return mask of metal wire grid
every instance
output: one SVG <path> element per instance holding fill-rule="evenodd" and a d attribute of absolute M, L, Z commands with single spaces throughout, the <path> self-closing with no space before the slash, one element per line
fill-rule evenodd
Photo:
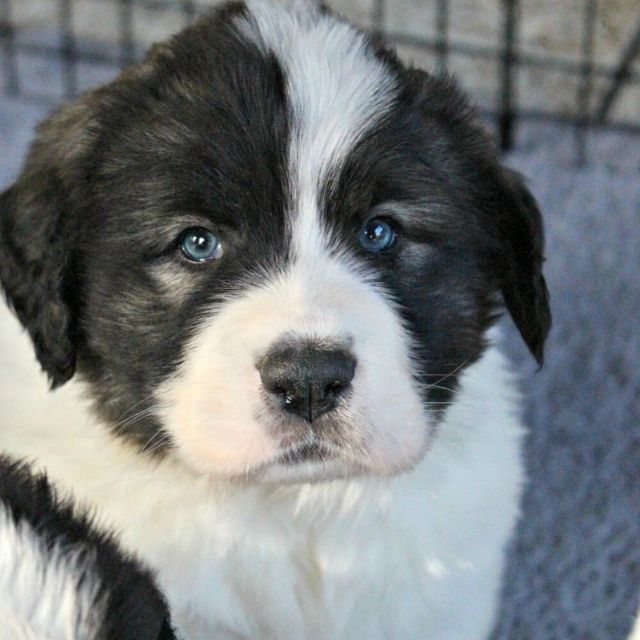
<path fill-rule="evenodd" d="M 611 120 L 612 108 L 625 85 L 640 85 L 640 74 L 633 70 L 633 63 L 640 54 L 640 10 L 632 37 L 622 48 L 617 62 L 613 67 L 597 64 L 594 57 L 595 29 L 600 0 L 584 0 L 582 7 L 582 36 L 578 59 L 571 61 L 558 56 L 527 53 L 520 50 L 519 41 L 522 0 L 500 0 L 500 40 L 497 47 L 451 39 L 451 0 L 430 0 L 435 6 L 435 37 L 419 37 L 386 29 L 387 19 L 394 0 L 372 0 L 371 17 L 373 28 L 398 45 L 406 45 L 435 54 L 437 70 L 448 71 L 452 54 L 497 62 L 495 106 L 482 110 L 494 119 L 502 148 L 508 150 L 514 145 L 517 122 L 529 119 L 566 122 L 574 126 L 577 158 L 583 163 L 586 159 L 586 144 L 588 133 L 593 127 L 606 127 L 640 134 L 640 122 Z M 56 0 L 56 24 L 52 25 L 58 36 L 55 43 L 21 42 L 18 36 L 19 29 L 13 18 L 17 0 L 0 0 L 0 44 L 4 94 L 53 102 L 74 97 L 80 90 L 79 69 L 82 64 L 115 69 L 125 66 L 140 57 L 141 48 L 134 26 L 133 14 L 135 6 L 157 11 L 171 9 L 184 24 L 191 22 L 202 7 L 193 0 L 100 0 L 116 7 L 116 42 L 105 48 L 88 48 L 75 32 L 73 21 L 74 5 L 83 0 Z M 578 79 L 573 114 L 520 107 L 518 73 L 525 68 L 533 68 L 548 72 L 560 72 Z M 60 61 L 63 95 L 54 97 L 31 92 L 24 88 L 18 58 L 25 54 L 33 58 Z M 595 79 L 606 81 L 606 88 L 593 108 Z"/>

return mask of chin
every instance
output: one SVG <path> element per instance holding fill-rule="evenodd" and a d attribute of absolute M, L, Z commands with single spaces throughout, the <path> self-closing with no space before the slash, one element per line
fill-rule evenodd
<path fill-rule="evenodd" d="M 316 460 L 309 459 L 298 462 L 274 462 L 263 467 L 250 474 L 250 479 L 255 482 L 272 485 L 284 484 L 317 483 L 360 476 L 368 473 L 365 467 L 358 467 L 357 465 L 339 460 Z"/>
<path fill-rule="evenodd" d="M 455 82 L 404 65 L 387 45 L 321 6 L 304 1 L 251 0 L 223 5 L 151 52 L 143 62 L 50 116 L 40 127 L 21 176 L 0 196 L 0 283 L 54 393 L 49 396 L 14 373 L 29 360 L 22 350 L 2 363 L 3 406 L 20 405 L 2 421 L 0 452 L 34 461 L 62 491 L 90 506 L 108 531 L 155 574 L 181 637 L 339 639 L 378 638 L 480 639 L 490 631 L 500 581 L 503 551 L 516 518 L 522 481 L 517 393 L 508 367 L 495 345 L 495 321 L 509 315 L 540 365 L 551 320 L 543 269 L 544 238 L 541 214 L 522 177 L 501 164 L 492 143 Z M 13 349 L 15 327 L 10 326 L 4 352 Z"/>

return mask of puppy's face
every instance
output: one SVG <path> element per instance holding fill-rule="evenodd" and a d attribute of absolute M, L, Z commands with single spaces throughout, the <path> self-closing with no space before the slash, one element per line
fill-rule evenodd
<path fill-rule="evenodd" d="M 542 272 L 542 236 L 539 212 L 517 176 L 500 168 L 485 135 L 470 121 L 466 104 L 451 84 L 405 68 L 376 42 L 330 14 L 298 2 L 289 7 L 250 2 L 225 8 L 156 50 L 138 67 L 56 115 L 44 126 L 19 182 L 3 194 L 0 275 L 11 303 L 33 337 L 38 357 L 55 385 L 66 381 L 76 369 L 91 385 L 98 409 L 117 434 L 134 439 L 145 452 L 170 451 L 201 472 L 262 481 L 307 481 L 364 473 L 391 474 L 411 467 L 424 455 L 439 419 L 454 396 L 458 374 L 482 354 L 484 334 L 504 301 L 530 348 L 539 359 L 550 321 Z"/>

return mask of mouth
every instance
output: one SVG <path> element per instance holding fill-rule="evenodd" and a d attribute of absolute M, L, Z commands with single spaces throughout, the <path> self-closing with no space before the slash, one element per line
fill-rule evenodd
<path fill-rule="evenodd" d="M 283 447 L 278 455 L 253 469 L 245 478 L 262 483 L 273 484 L 313 483 L 359 476 L 369 473 L 365 460 L 359 460 L 352 456 L 338 444 L 314 438 L 309 438 L 292 445 Z"/>
<path fill-rule="evenodd" d="M 300 445 L 287 450 L 278 458 L 278 463 L 286 465 L 294 465 L 306 462 L 323 461 L 334 458 L 335 454 L 331 452 L 328 448 L 317 442 L 312 442 Z"/>
<path fill-rule="evenodd" d="M 312 439 L 282 449 L 278 456 L 255 471 L 253 478 L 263 483 L 272 484 L 289 484 L 322 482 L 359 475 L 366 471 L 364 467 L 345 456 L 339 446 Z"/>

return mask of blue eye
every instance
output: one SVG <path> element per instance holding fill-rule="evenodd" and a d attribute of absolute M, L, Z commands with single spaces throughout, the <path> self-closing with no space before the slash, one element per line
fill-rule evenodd
<path fill-rule="evenodd" d="M 179 238 L 179 246 L 184 256 L 189 260 L 195 262 L 208 262 L 220 258 L 223 252 L 222 247 L 216 235 L 202 227 L 193 227 L 187 229 L 182 232 Z"/>
<path fill-rule="evenodd" d="M 373 252 L 380 252 L 389 249 L 394 243 L 396 239 L 396 232 L 389 223 L 382 219 L 374 218 L 366 223 L 359 234 L 359 243 L 367 250 Z"/>

